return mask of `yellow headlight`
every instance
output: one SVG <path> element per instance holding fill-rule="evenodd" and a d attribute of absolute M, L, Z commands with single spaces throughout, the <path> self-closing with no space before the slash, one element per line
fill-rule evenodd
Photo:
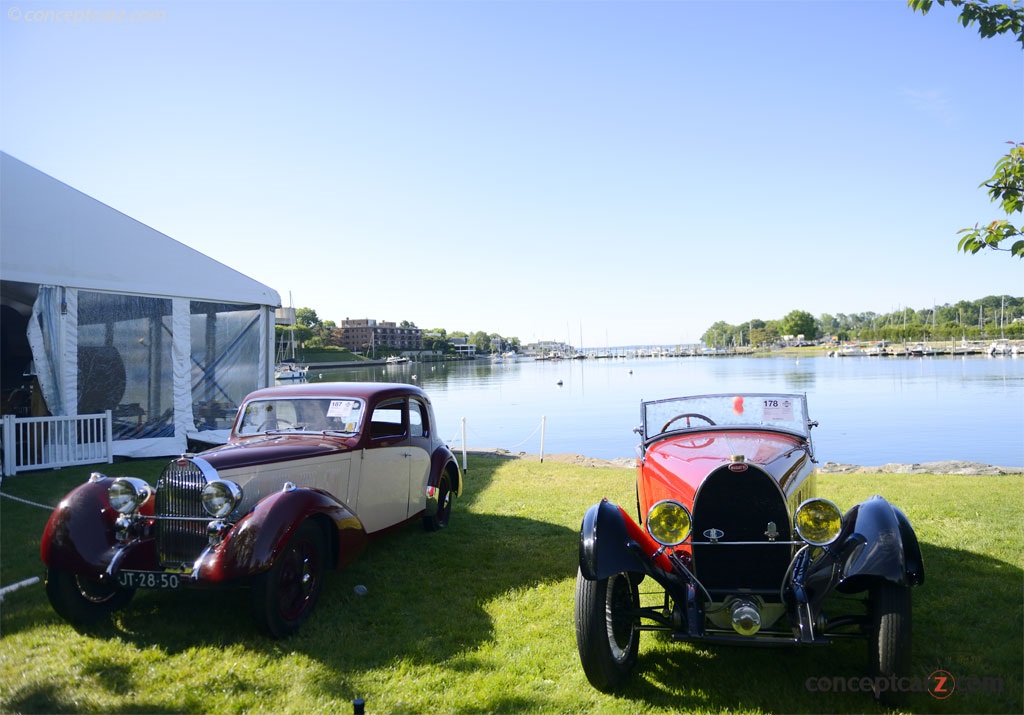
<path fill-rule="evenodd" d="M 797 532 L 802 539 L 810 544 L 817 546 L 823 546 L 829 544 L 837 538 L 842 528 L 842 514 L 839 508 L 832 502 L 824 499 L 816 498 L 805 501 L 799 506 L 794 517 L 794 524 Z"/>
<path fill-rule="evenodd" d="M 677 502 L 670 500 L 664 500 L 653 505 L 647 514 L 647 529 L 656 542 L 666 546 L 674 546 L 684 541 L 689 535 L 691 528 L 691 516 L 687 509 Z"/>

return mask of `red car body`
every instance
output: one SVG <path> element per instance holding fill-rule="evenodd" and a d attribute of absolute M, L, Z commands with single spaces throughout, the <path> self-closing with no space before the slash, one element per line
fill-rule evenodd
<path fill-rule="evenodd" d="M 430 398 L 416 386 L 382 383 L 319 383 L 267 388 L 249 394 L 240 406 L 227 444 L 171 460 L 154 486 L 130 477 L 111 478 L 97 473 L 65 497 L 52 513 L 42 537 L 41 556 L 47 567 L 47 593 L 56 611 L 71 622 L 91 622 L 125 606 L 137 588 L 250 586 L 254 618 L 272 637 L 293 634 L 315 606 L 327 571 L 345 566 L 363 552 L 367 539 L 420 518 L 429 531 L 447 526 L 453 499 L 461 493 L 463 479 L 453 454 L 438 436 Z"/>
<path fill-rule="evenodd" d="M 840 637 L 865 636 L 869 644 L 869 669 L 881 682 L 906 671 L 910 650 L 910 587 L 923 583 L 924 571 L 918 539 L 904 514 L 881 497 L 874 497 L 845 511 L 816 495 L 815 463 L 805 398 L 798 394 L 720 394 L 643 402 L 637 465 L 637 517 L 605 499 L 587 510 L 581 527 L 575 613 L 577 644 L 584 671 L 595 688 L 613 691 L 635 667 L 641 630 L 663 630 L 675 640 L 764 646 L 823 644 Z M 833 611 L 834 593 L 865 594 L 852 613 L 844 606 Z M 642 599 L 639 585 L 649 578 L 654 585 L 645 585 Z"/>

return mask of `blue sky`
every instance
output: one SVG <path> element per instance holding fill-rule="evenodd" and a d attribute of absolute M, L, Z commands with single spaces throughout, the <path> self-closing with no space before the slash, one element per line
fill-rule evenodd
<path fill-rule="evenodd" d="M 279 291 L 283 302 L 314 308 L 322 319 L 410 320 L 422 328 L 495 332 L 527 342 L 551 339 L 598 345 L 694 343 L 713 322 L 780 318 L 795 309 L 821 313 L 886 312 L 1001 294 L 1022 295 L 1024 263 L 999 253 L 966 256 L 956 251 L 957 229 L 1004 216 L 979 187 L 1011 140 L 1024 140 L 1024 54 L 1011 36 L 983 40 L 945 7 L 921 17 L 899 0 L 872 2 L 223 2 L 3 0 L 0 21 L 0 149 Z M 117 22 L 107 11 L 154 12 Z M 92 11 L 78 21 L 46 11 Z"/>

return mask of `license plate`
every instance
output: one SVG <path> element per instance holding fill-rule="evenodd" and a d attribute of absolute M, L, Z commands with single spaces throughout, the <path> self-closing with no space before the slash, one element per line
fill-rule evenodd
<path fill-rule="evenodd" d="M 120 571 L 117 576 L 119 585 L 126 588 L 163 589 L 178 589 L 181 585 L 181 578 L 179 574 L 175 573 L 140 571 Z"/>

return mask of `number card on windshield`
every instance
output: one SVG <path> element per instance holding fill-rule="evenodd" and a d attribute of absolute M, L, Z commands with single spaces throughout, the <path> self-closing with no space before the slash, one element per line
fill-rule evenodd
<path fill-rule="evenodd" d="M 353 411 L 358 409 L 359 403 L 353 400 L 331 400 L 327 413 L 327 417 L 334 418 L 339 418 L 346 420 L 351 416 Z"/>
<path fill-rule="evenodd" d="M 780 421 L 789 422 L 793 420 L 793 409 L 794 407 L 792 398 L 767 398 L 763 400 L 763 416 L 765 421 Z"/>

